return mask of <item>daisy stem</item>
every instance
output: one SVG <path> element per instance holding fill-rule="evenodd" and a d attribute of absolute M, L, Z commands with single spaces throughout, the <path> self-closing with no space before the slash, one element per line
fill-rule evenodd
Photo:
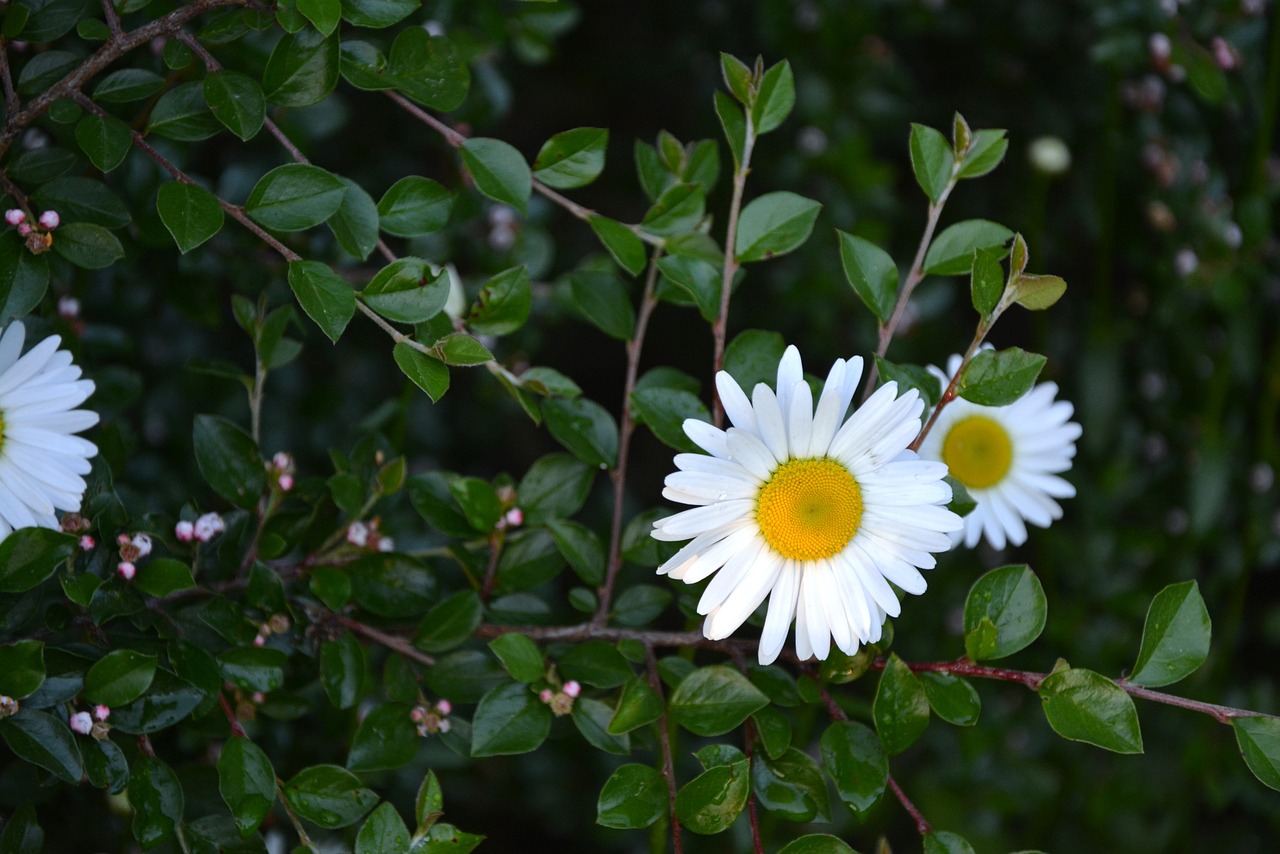
<path fill-rule="evenodd" d="M 745 129 L 742 156 L 742 161 L 733 175 L 733 188 L 726 230 L 719 311 L 712 328 L 714 345 L 713 376 L 723 369 L 727 323 L 732 282 L 739 266 L 736 256 L 736 237 L 746 179 L 750 171 L 750 161 L 756 138 L 756 134 L 750 108 L 745 113 Z M 718 428 L 723 427 L 724 411 L 718 393 L 713 393 L 713 424 Z"/>
<path fill-rule="evenodd" d="M 657 727 L 662 757 L 662 772 L 668 786 L 669 816 L 672 836 L 674 854 L 683 854 L 681 827 L 676 814 L 676 801 L 677 795 L 670 738 L 665 700 L 653 645 L 645 644 L 645 654 L 650 686 L 655 692 L 664 711 L 657 721 Z"/>
<path fill-rule="evenodd" d="M 627 363 L 620 417 L 619 440 L 617 463 L 610 475 L 614 488 L 614 499 L 609 548 L 604 582 L 598 592 L 599 605 L 592 621 L 596 625 L 603 625 L 607 620 L 616 579 L 621 567 L 621 538 L 623 525 L 625 489 L 628 467 L 630 443 L 635 427 L 631 412 L 630 401 L 636 383 L 640 358 L 649 320 L 657 304 L 655 293 L 658 270 L 658 262 L 663 250 L 659 247 L 652 252 L 633 336 L 627 346 Z"/>

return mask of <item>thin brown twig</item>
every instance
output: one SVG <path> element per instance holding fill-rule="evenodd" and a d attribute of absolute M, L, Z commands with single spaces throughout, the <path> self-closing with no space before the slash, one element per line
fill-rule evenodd
<path fill-rule="evenodd" d="M 485 574 L 479 595 L 483 602 L 487 602 L 492 594 L 496 581 L 496 576 L 504 541 L 502 532 L 496 530 L 489 535 L 489 554 Z"/>
<path fill-rule="evenodd" d="M 8 58 L 9 40 L 0 38 L 0 79 L 3 83 L 6 111 L 7 115 L 12 115 L 20 110 L 20 106 L 17 94 L 13 84 L 12 76 Z"/>
<path fill-rule="evenodd" d="M 754 854 L 765 854 L 760 829 L 756 793 L 751 791 L 748 797 L 747 808 L 749 825 L 751 833 Z M 744 723 L 744 753 L 750 769 L 754 760 L 754 749 L 757 738 L 756 729 L 753 721 L 749 717 Z"/>
<path fill-rule="evenodd" d="M 102 0 L 102 7 L 104 12 L 104 16 L 109 30 L 113 37 L 119 37 L 122 33 L 121 20 L 114 5 L 113 0 Z"/>
<path fill-rule="evenodd" d="M 220 692 L 218 696 L 219 703 L 228 721 L 232 734 L 237 737 L 243 738 L 247 737 L 246 732 L 234 711 L 227 700 L 225 694 Z"/>
<path fill-rule="evenodd" d="M 657 727 L 663 763 L 663 775 L 667 783 L 669 815 L 674 850 L 675 854 L 682 854 L 683 850 L 680 824 L 676 814 L 676 804 L 677 794 L 673 759 L 663 690 L 653 646 L 645 644 L 645 654 L 650 686 L 655 692 L 664 711 L 657 721 Z"/>
<path fill-rule="evenodd" d="M 435 665 L 435 659 L 419 650 L 406 640 L 340 614 L 333 614 L 334 620 L 349 630 L 365 637 L 403 656 L 428 666 Z"/>
<path fill-rule="evenodd" d="M 920 811 L 908 797 L 893 776 L 889 775 L 886 780 L 888 785 L 904 808 L 913 819 L 917 830 L 922 836 L 931 832 L 931 826 Z"/>

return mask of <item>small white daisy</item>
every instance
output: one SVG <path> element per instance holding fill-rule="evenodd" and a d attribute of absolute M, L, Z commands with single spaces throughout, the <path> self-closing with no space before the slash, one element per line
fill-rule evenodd
<path fill-rule="evenodd" d="M 964 519 L 963 543 L 973 548 L 983 536 L 994 549 L 1021 545 L 1027 539 L 1027 523 L 1046 528 L 1063 514 L 1057 499 L 1074 497 L 1076 488 L 1057 475 L 1070 469 L 1082 427 L 1070 420 L 1074 408 L 1069 401 L 1055 401 L 1058 385 L 1049 381 L 1035 386 L 1015 403 L 998 407 L 984 406 L 957 397 L 944 408 L 919 450 L 922 458 L 946 462 L 951 475 L 965 486 L 977 505 Z M 931 366 L 945 388 L 961 363 L 960 355 L 951 356 L 946 374 Z"/>
<path fill-rule="evenodd" d="M 59 524 L 54 511 L 79 511 L 86 484 L 82 477 L 90 471 L 89 459 L 98 453 L 95 444 L 73 434 L 97 424 L 98 413 L 75 408 L 94 391 L 94 382 L 83 379 L 69 352 L 58 349 L 59 336 L 47 337 L 20 358 L 26 330 L 20 321 L 13 321 L 0 336 L 0 540 L 14 529 L 33 526 L 57 529 Z"/>
<path fill-rule="evenodd" d="M 845 415 L 862 375 L 862 358 L 835 361 L 815 409 L 796 347 L 788 347 L 779 365 L 776 392 L 761 382 L 750 399 L 725 371 L 716 376 L 717 389 L 732 426 L 725 431 L 693 418 L 683 423 L 686 434 L 710 455 L 686 453 L 674 457 L 679 470 L 666 478 L 665 498 L 696 506 L 656 522 L 652 536 L 665 542 L 692 539 L 657 571 L 692 584 L 715 574 L 698 602 L 707 638 L 723 639 L 736 630 L 768 595 L 769 603 L 758 654 L 765 665 L 777 658 L 794 617 L 798 658 L 827 658 L 833 636 L 839 649 L 852 655 L 860 644 L 878 641 L 885 617 L 899 615 L 899 599 L 890 583 L 913 595 L 923 592 L 927 584 L 917 568 L 935 567 L 933 554 L 950 548 L 950 532 L 961 529 L 961 520 L 944 507 L 951 495 L 944 465 L 919 460 L 907 447 L 920 430 L 923 405 L 914 389 L 898 398 L 896 383 L 886 383 L 846 420 Z"/>

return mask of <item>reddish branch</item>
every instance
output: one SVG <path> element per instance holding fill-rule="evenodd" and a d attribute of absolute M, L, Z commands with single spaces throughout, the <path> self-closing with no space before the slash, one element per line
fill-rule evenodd
<path fill-rule="evenodd" d="M 904 808 L 913 819 L 915 823 L 917 831 L 923 836 L 931 831 L 931 826 L 920 811 L 907 796 L 893 776 L 889 775 L 887 779 L 888 785 Z"/>
<path fill-rule="evenodd" d="M 669 811 L 674 853 L 682 854 L 683 850 L 680 824 L 676 814 L 676 804 L 677 794 L 666 710 L 666 704 L 653 645 L 645 644 L 645 650 L 650 686 L 655 692 L 664 711 L 657 721 L 657 727 L 663 762 L 663 773 L 668 789 Z"/>

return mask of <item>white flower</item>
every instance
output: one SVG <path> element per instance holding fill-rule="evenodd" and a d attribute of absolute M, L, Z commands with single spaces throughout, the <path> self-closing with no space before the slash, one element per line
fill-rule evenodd
<path fill-rule="evenodd" d="M 138 552 L 138 557 L 145 557 L 151 553 L 153 546 L 151 538 L 148 534 L 143 533 L 139 533 L 134 535 L 131 542 Z"/>
<path fill-rule="evenodd" d="M 79 511 L 86 484 L 83 478 L 91 469 L 89 461 L 98 451 L 94 444 L 74 434 L 98 423 L 98 413 L 75 408 L 94 391 L 94 382 L 83 379 L 69 352 L 58 348 L 60 337 L 49 336 L 19 358 L 26 334 L 22 322 L 14 321 L 0 334 L 0 540 L 14 529 L 33 526 L 55 529 L 60 527 L 54 510 Z"/>
<path fill-rule="evenodd" d="M 927 583 L 917 569 L 936 566 L 932 553 L 950 548 L 950 532 L 961 528 L 961 520 L 943 506 L 951 499 L 944 465 L 919 460 L 906 448 L 920 430 L 923 404 L 913 389 L 898 398 L 896 383 L 886 383 L 846 420 L 845 415 L 862 375 L 862 359 L 836 360 L 815 409 L 797 349 L 789 346 L 780 363 L 776 392 L 761 382 L 750 400 L 727 372 L 716 375 L 717 388 L 732 427 L 723 431 L 697 419 L 684 422 L 685 433 L 710 455 L 684 453 L 674 457 L 679 470 L 666 478 L 665 498 L 697 506 L 655 522 L 654 538 L 666 541 L 692 540 L 657 570 L 691 584 L 715 574 L 702 596 L 697 611 L 708 616 L 702 630 L 709 639 L 725 639 L 770 597 L 758 654 L 762 664 L 776 660 L 794 617 L 798 658 L 827 657 L 832 639 L 848 654 L 880 638 L 884 618 L 900 614 L 899 600 L 889 582 L 912 594 L 923 593 Z"/>
<path fill-rule="evenodd" d="M 215 512 L 209 512 L 199 517 L 195 522 L 193 528 L 193 533 L 196 540 L 202 543 L 208 542 L 214 537 L 226 531 L 226 523 L 221 516 Z"/>
<path fill-rule="evenodd" d="M 1075 442 L 1081 435 L 1081 426 L 1069 420 L 1074 412 L 1071 402 L 1054 400 L 1059 387 L 1052 382 L 1036 385 L 1027 394 L 1008 406 L 990 407 L 957 398 L 944 408 L 919 450 L 922 458 L 946 462 L 952 476 L 963 484 L 978 506 L 964 518 L 964 533 L 954 538 L 973 548 L 983 536 L 994 549 L 1021 545 L 1027 538 L 1026 522 L 1046 528 L 1063 514 L 1057 499 L 1074 497 L 1076 488 L 1057 475 L 1069 469 L 1076 450 Z M 947 374 L 931 368 L 945 385 L 960 365 L 960 355 L 950 357 Z"/>
<path fill-rule="evenodd" d="M 180 520 L 175 525 L 174 533 L 176 538 L 183 542 L 189 542 L 193 539 L 195 530 L 194 525 L 191 521 L 185 520 Z"/>
<path fill-rule="evenodd" d="M 346 534 L 346 539 L 350 544 L 360 548 L 364 548 L 368 545 L 369 535 L 369 528 L 362 521 L 355 521 L 349 524 Z"/>
<path fill-rule="evenodd" d="M 73 714 L 69 716 L 68 723 L 69 727 L 75 732 L 83 735 L 87 735 L 92 731 L 93 725 L 93 719 L 89 712 L 82 711 Z"/>

